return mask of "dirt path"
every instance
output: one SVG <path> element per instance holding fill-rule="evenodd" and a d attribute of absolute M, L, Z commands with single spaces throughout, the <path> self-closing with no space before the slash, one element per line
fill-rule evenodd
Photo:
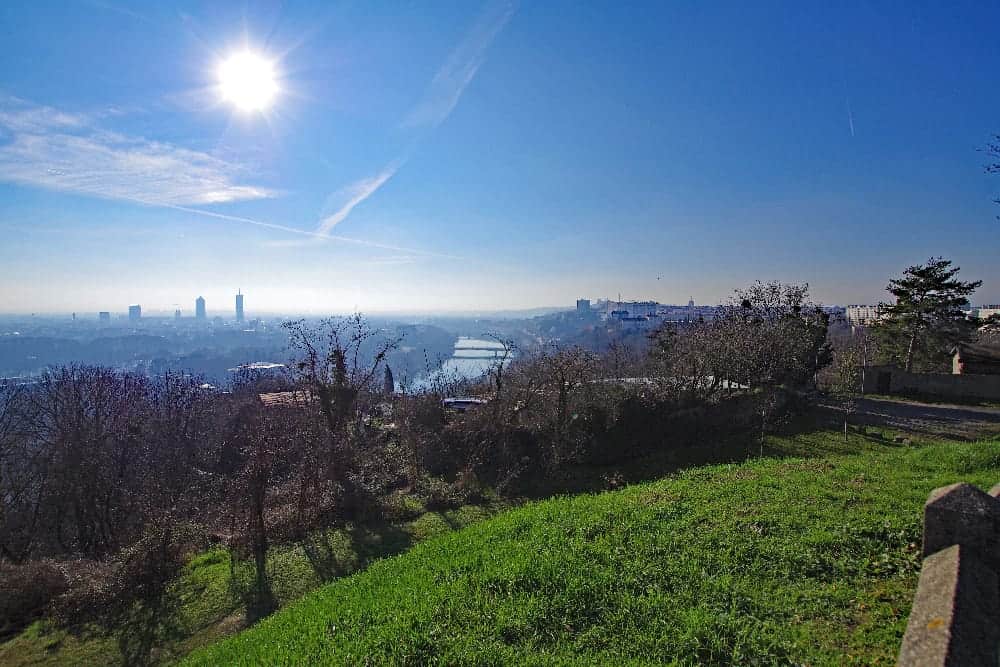
<path fill-rule="evenodd" d="M 859 402 L 858 413 L 851 418 L 856 423 L 871 425 L 882 425 L 909 432 L 953 439 L 971 440 L 1000 433 L 1000 408 L 924 403 L 902 399 L 893 400 L 866 398 Z"/>

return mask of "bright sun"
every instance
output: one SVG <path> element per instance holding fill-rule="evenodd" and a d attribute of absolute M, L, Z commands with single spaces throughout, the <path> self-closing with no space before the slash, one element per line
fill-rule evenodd
<path fill-rule="evenodd" d="M 248 112 L 264 110 L 270 106 L 278 90 L 272 63 L 256 54 L 247 51 L 231 55 L 219 66 L 218 75 L 220 90 L 223 98 L 241 110 Z"/>

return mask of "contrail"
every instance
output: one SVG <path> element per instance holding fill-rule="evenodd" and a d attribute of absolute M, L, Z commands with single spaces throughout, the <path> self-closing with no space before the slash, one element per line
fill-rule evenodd
<path fill-rule="evenodd" d="M 435 127 L 443 123 L 456 107 L 462 95 L 485 60 L 487 50 L 512 17 L 517 8 L 517 3 L 506 1 L 492 3 L 482 13 L 436 74 L 429 85 L 421 102 L 411 110 L 402 123 L 403 127 L 429 126 Z"/>
<path fill-rule="evenodd" d="M 848 116 L 849 124 L 850 131 L 852 138 L 855 137 L 855 130 L 852 111 L 849 97 L 846 99 Z"/>
<path fill-rule="evenodd" d="M 461 259 L 457 256 L 410 248 L 406 248 L 348 237 L 300 229 L 284 225 L 238 216 L 229 215 L 206 210 L 171 204 L 154 204 L 154 205 L 185 212 L 228 221 L 239 222 L 256 226 L 305 236 L 320 241 L 330 240 L 379 249 L 447 259 Z"/>
<path fill-rule="evenodd" d="M 400 158 L 387 165 L 380 173 L 373 177 L 356 182 L 349 189 L 352 194 L 348 200 L 341 208 L 331 215 L 323 219 L 318 226 L 315 233 L 319 235 L 328 235 L 331 230 L 348 216 L 354 208 L 373 194 L 393 176 L 406 159 Z"/>
<path fill-rule="evenodd" d="M 503 0 L 487 7 L 454 50 L 426 88 L 423 99 L 408 114 L 401 124 L 402 128 L 432 130 L 444 122 L 455 108 L 464 92 L 485 60 L 487 50 L 512 17 L 517 7 L 515 2 Z M 355 182 L 348 188 L 349 198 L 336 212 L 320 221 L 316 229 L 317 234 L 325 235 L 350 215 L 354 208 L 376 193 L 405 163 L 408 156 L 404 155 L 392 161 L 375 175 Z"/>

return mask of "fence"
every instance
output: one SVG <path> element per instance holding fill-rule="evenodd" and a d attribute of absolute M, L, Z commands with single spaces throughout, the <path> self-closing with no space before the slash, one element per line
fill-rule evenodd
<path fill-rule="evenodd" d="M 898 659 L 899 666 L 936 666 L 947 667 L 988 665 L 994 667 L 1000 663 L 1000 518 L 1000 483 L 987 494 L 970 484 L 961 483 L 933 490 L 926 503 L 924 513 L 923 562 L 918 585 Z"/>
<path fill-rule="evenodd" d="M 864 393 L 935 396 L 943 398 L 993 400 L 1000 401 L 1000 375 L 957 375 L 941 373 L 910 373 L 892 366 L 872 366 L 864 369 Z"/>

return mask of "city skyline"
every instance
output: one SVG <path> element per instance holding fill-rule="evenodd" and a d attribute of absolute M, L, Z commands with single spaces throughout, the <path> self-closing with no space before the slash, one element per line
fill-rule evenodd
<path fill-rule="evenodd" d="M 200 296 L 195 300 L 194 315 L 189 315 L 175 303 L 170 306 L 148 308 L 140 304 L 131 304 L 123 310 L 78 311 L 3 313 L 9 315 L 43 315 L 70 316 L 74 319 L 92 317 L 105 322 L 116 316 L 122 318 L 129 316 L 133 308 L 137 308 L 138 319 L 149 319 L 166 318 L 172 311 L 174 319 L 204 320 L 211 312 L 213 320 L 230 313 L 234 322 L 245 322 L 243 297 L 247 296 L 239 290 L 236 295 L 236 309 L 207 310 L 207 300 Z M 726 305 L 723 301 L 712 303 L 697 303 L 691 298 L 685 303 L 672 303 L 646 299 L 626 299 L 620 295 L 616 297 L 577 298 L 572 304 L 558 304 L 529 308 L 505 310 L 474 310 L 431 311 L 409 310 L 379 311 L 370 314 L 383 315 L 387 314 L 400 315 L 406 314 L 423 315 L 432 315 L 436 312 L 447 314 L 526 312 L 534 310 L 555 311 L 589 311 L 593 308 L 605 307 L 609 304 L 647 304 L 674 309 L 715 308 Z M 845 309 L 846 320 L 852 319 L 852 309 L 862 309 L 853 318 L 870 320 L 877 319 L 875 314 L 880 306 L 891 303 L 891 299 L 864 304 L 847 302 L 839 303 L 820 303 L 823 307 Z M 1000 304 L 972 299 L 966 309 L 980 317 L 987 317 L 1000 311 Z M 292 314 L 317 314 L 316 312 L 287 310 L 259 310 L 258 315 L 277 316 Z M 326 311 L 320 314 L 336 316 L 350 314 L 346 311 L 338 312 Z"/>
<path fill-rule="evenodd" d="M 180 294 L 203 294 L 210 303 L 231 303 L 231 293 L 205 285 L 238 285 L 254 296 L 254 312 L 442 312 L 553 307 L 586 295 L 716 304 L 755 279 L 810 283 L 813 299 L 826 303 L 878 303 L 890 278 L 934 255 L 955 260 L 965 278 L 984 280 L 975 302 L 1000 303 L 1000 263 L 996 262 L 999 178 L 985 173 L 982 149 L 999 128 L 1000 91 L 992 82 L 1000 61 L 991 28 L 1000 18 L 1000 7 L 830 7 L 818 4 L 763 8 L 721 2 L 710 13 L 698 7 L 485 3 L 402 8 L 267 4 L 168 7 L 81 2 L 3 6 L 2 21 L 16 27 L 0 47 L 4 83 L 0 97 L 0 312 L 96 312 L 127 303 L 172 312 Z"/>

